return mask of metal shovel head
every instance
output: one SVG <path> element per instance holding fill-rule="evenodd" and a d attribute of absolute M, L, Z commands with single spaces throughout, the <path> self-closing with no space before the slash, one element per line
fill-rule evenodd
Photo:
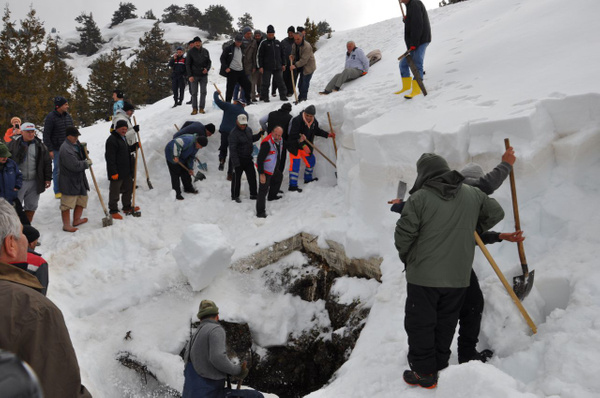
<path fill-rule="evenodd" d="M 112 217 L 108 216 L 107 216 L 102 219 L 102 227 L 105 227 L 113 225 L 113 221 Z"/>
<path fill-rule="evenodd" d="M 531 290 L 533 286 L 534 280 L 534 269 L 527 274 L 517 276 L 513 278 L 513 289 L 517 297 L 522 301 L 527 297 Z"/>

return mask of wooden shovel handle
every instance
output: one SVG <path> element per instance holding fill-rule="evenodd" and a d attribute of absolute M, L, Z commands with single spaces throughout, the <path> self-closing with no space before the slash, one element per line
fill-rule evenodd
<path fill-rule="evenodd" d="M 399 6 L 400 6 L 403 18 L 404 20 L 405 16 L 404 10 L 402 6 L 402 2 L 403 1 L 399 0 Z"/>
<path fill-rule="evenodd" d="M 507 291 L 515 304 L 518 308 L 524 318 L 534 334 L 538 332 L 536 326 L 523 306 L 521 302 L 516 295 L 514 291 L 504 276 L 493 258 L 483 243 L 477 232 L 474 232 L 475 239 L 477 244 L 488 261 L 501 281 Z"/>
<path fill-rule="evenodd" d="M 516 187 L 514 173 L 514 167 L 512 167 L 509 176 L 510 181 L 512 202 L 514 218 L 515 222 L 515 231 L 521 231 L 519 212 L 517 198 Z M 524 250 L 523 242 L 517 242 L 518 251 L 521 264 L 525 276 L 528 276 L 529 272 L 528 269 L 527 262 Z M 508 138 L 505 138 L 505 149 L 510 148 L 510 142 Z"/>
<path fill-rule="evenodd" d="M 330 132 L 333 132 L 332 121 L 331 122 L 331 117 L 329 112 L 327 112 L 328 119 L 330 130 Z M 336 158 L 337 160 L 337 146 L 335 137 L 332 137 L 333 141 L 334 150 L 335 152 Z"/>

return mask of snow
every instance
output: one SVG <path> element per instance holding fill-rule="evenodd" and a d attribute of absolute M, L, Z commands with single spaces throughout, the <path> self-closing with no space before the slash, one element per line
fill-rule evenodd
<path fill-rule="evenodd" d="M 235 250 L 229 243 L 226 237 L 218 225 L 210 224 L 196 224 L 185 227 L 180 243 L 176 246 L 172 252 L 176 260 L 180 270 L 187 278 L 188 282 L 194 291 L 200 291 L 210 285 L 216 277 L 228 268 L 233 254 Z"/>
<path fill-rule="evenodd" d="M 471 0 L 429 12 L 434 37 L 425 59 L 427 95 L 410 100 L 391 94 L 401 86 L 396 58 L 405 51 L 399 17 L 350 31 L 339 32 L 320 43 L 307 104 L 317 105 L 317 119 L 325 129 L 330 111 L 338 143 L 337 171 L 319 155 L 315 173 L 320 181 L 303 187 L 302 194 L 286 192 L 281 200 L 267 203 L 267 219 L 257 219 L 245 180 L 242 184 L 241 204 L 230 201 L 230 184 L 217 169 L 220 135 L 213 136 L 198 155 L 208 166 L 207 179 L 196 184 L 199 195 L 186 195 L 183 202 L 175 201 L 162 151 L 177 126 L 190 119 L 219 125 L 222 112 L 209 104 L 206 115 L 190 116 L 188 107 L 171 108 L 170 97 L 136 112 L 154 190 L 149 190 L 141 177 L 136 198 L 143 217 L 115 221 L 113 226 L 101 229 L 102 210 L 93 188 L 85 214 L 91 221 L 74 234 L 61 232 L 57 201 L 48 193 L 43 195 L 33 224 L 41 230 L 41 251 L 50 264 L 49 297 L 63 310 L 78 357 L 84 383 L 96 397 L 146 396 L 137 376 L 114 360 L 119 352 L 129 351 L 145 362 L 158 379 L 181 391 L 183 364 L 178 355 L 187 338 L 201 299 L 213 299 L 220 308 L 222 319 L 249 323 L 255 342 L 264 346 L 282 344 L 287 336 L 329 322 L 322 302 L 309 303 L 265 287 L 265 272 L 287 264 L 301 266 L 305 263 L 298 252 L 263 270 L 244 273 L 225 268 L 203 290 L 195 291 L 193 278 L 174 259 L 183 252 L 216 271 L 199 246 L 186 246 L 187 230 L 213 224 L 232 247 L 231 263 L 303 231 L 318 236 L 321 247 L 327 238 L 343 244 L 349 257 L 382 256 L 382 284 L 343 278 L 333 288 L 347 301 L 358 299 L 373 306 L 353 353 L 328 385 L 308 396 L 312 398 L 349 397 L 537 397 L 592 398 L 600 395 L 600 273 L 599 204 L 600 194 L 600 81 L 597 77 L 600 54 L 599 2 L 591 0 L 564 2 L 556 0 Z M 457 364 L 455 342 L 450 367 L 442 372 L 436 391 L 410 388 L 401 379 L 402 370 L 408 369 L 403 307 L 406 295 L 403 267 L 392 242 L 396 216 L 385 202 L 394 197 L 399 178 L 413 185 L 416 161 L 422 153 L 433 151 L 447 158 L 454 169 L 474 160 L 488 171 L 500 161 L 508 137 L 516 152 L 515 176 L 529 268 L 535 271 L 535 285 L 523 304 L 539 329 L 533 335 L 483 256 L 477 252 L 474 264 L 486 300 L 479 347 L 496 351 L 490 363 Z M 368 52 L 379 47 L 384 58 L 365 76 L 326 97 L 317 94 L 343 66 L 345 43 L 351 39 Z M 82 140 L 88 143 L 104 198 L 109 192 L 102 157 L 109 124 L 101 123 L 82 130 Z M 512 243 L 499 243 L 488 247 L 507 279 L 522 274 L 516 248 Z M 508 181 L 494 195 L 507 214 L 495 231 L 514 229 Z M 209 103 L 213 82 L 224 91 L 226 82 L 216 73 L 221 42 L 206 43 L 215 67 L 209 76 Z M 276 100 L 248 107 L 250 127 L 258 129 L 258 118 L 282 105 Z M 336 159 L 330 140 L 318 138 L 314 142 L 330 159 Z M 121 31 L 103 51 L 125 39 L 134 47 L 136 41 Z M 152 26 L 138 19 L 126 28 L 140 32 Z M 173 32 L 174 41 L 186 42 L 197 33 Z M 74 57 L 73 63 L 86 66 L 90 60 Z M 215 250 L 226 258 L 224 246 L 219 242 Z M 132 340 L 123 340 L 127 331 L 132 331 Z M 297 105 L 292 112 L 296 116 L 304 105 Z"/>

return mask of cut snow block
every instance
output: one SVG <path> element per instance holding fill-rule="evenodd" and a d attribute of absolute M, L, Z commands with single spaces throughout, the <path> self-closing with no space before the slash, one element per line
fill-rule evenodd
<path fill-rule="evenodd" d="M 206 287 L 222 272 L 230 266 L 234 249 L 218 225 L 212 224 L 193 224 L 184 229 L 180 243 L 176 247 L 173 254 L 181 272 L 185 275 L 194 291 L 199 291 Z"/>

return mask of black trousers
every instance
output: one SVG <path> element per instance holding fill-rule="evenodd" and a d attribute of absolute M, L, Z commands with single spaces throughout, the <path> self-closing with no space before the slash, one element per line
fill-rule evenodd
<path fill-rule="evenodd" d="M 408 360 L 412 370 L 423 374 L 432 374 L 447 367 L 451 352 L 450 348 L 467 288 L 437 288 L 421 286 L 407 283 L 407 297 L 405 309 L 405 329 L 407 333 L 409 347 Z"/>
<path fill-rule="evenodd" d="M 293 82 L 298 83 L 298 69 L 294 69 L 292 72 L 294 76 L 294 78 L 292 81 L 292 76 L 289 69 L 287 67 L 286 70 L 283 74 L 283 79 L 286 87 L 287 93 L 288 94 L 293 94 L 294 90 L 294 86 Z"/>
<path fill-rule="evenodd" d="M 276 84 L 277 88 L 279 91 L 280 99 L 287 102 L 287 91 L 284 83 L 281 69 L 272 71 L 264 69 L 262 80 L 262 83 L 260 95 L 261 99 L 269 99 L 269 87 L 271 80 L 272 75 L 274 80 L 274 85 Z"/>
<path fill-rule="evenodd" d="M 243 90 L 247 104 L 251 102 L 251 83 L 244 71 L 237 71 L 231 70 L 227 75 L 226 95 L 225 102 L 230 102 L 233 96 L 233 92 L 236 84 L 239 84 Z"/>
<path fill-rule="evenodd" d="M 227 157 L 227 154 L 229 145 L 228 140 L 229 132 L 225 132 L 220 130 L 219 131 L 221 135 L 221 143 L 219 149 L 219 161 L 225 161 Z M 229 161 L 227 165 L 227 175 L 232 174 L 232 168 L 231 161 Z"/>
<path fill-rule="evenodd" d="M 176 103 L 180 103 L 183 101 L 186 81 L 184 77 L 180 76 L 181 77 L 173 77 L 172 80 L 172 89 L 174 100 Z"/>
<path fill-rule="evenodd" d="M 460 312 L 459 319 L 458 353 L 459 357 L 472 357 L 475 353 L 481 326 L 482 313 L 484 308 L 484 298 L 475 272 L 472 269 L 470 280 L 470 285 L 467 289 L 464 302 Z"/>
<path fill-rule="evenodd" d="M 108 207 L 111 214 L 119 212 L 118 205 L 119 200 L 121 197 L 122 204 L 124 210 L 131 209 L 132 202 L 133 184 L 133 179 L 130 177 L 126 177 L 118 180 L 110 180 L 109 185 L 109 196 Z"/>
<path fill-rule="evenodd" d="M 242 172 L 245 173 L 249 184 L 250 195 L 257 195 L 257 180 L 256 173 L 254 165 L 252 158 L 240 158 L 240 166 L 234 168 L 234 171 L 231 183 L 231 194 L 232 199 L 238 198 L 240 195 Z"/>
<path fill-rule="evenodd" d="M 266 209 L 266 203 L 267 193 L 270 200 L 276 197 L 280 189 L 283 178 L 283 175 L 280 169 L 276 167 L 273 175 L 265 174 L 266 178 L 265 184 L 260 183 L 258 190 L 258 196 L 257 200 L 256 209 L 257 214 L 265 213 Z"/>
<path fill-rule="evenodd" d="M 176 191 L 177 194 L 181 194 L 180 179 L 185 191 L 193 191 L 194 189 L 192 182 L 191 177 L 187 171 L 182 167 L 178 164 L 167 161 L 167 163 L 171 179 L 172 189 Z"/>

